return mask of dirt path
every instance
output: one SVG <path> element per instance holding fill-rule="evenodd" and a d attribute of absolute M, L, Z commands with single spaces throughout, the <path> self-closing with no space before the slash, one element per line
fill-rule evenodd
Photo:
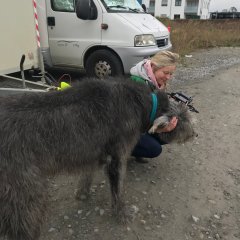
<path fill-rule="evenodd" d="M 49 216 L 43 228 L 41 240 L 71 240 L 75 239 L 88 240 L 183 240 L 214 239 L 235 240 L 240 239 L 240 152 L 239 144 L 240 138 L 240 64 L 216 74 L 199 80 L 195 82 L 186 82 L 181 90 L 194 96 L 194 106 L 201 112 L 195 115 L 197 119 L 196 129 L 199 135 L 193 142 L 182 145 L 165 146 L 163 153 L 159 158 L 151 160 L 149 164 L 143 165 L 133 162 L 129 163 L 126 185 L 128 204 L 134 206 L 136 213 L 135 221 L 127 226 L 119 225 L 111 215 L 108 183 L 103 174 L 99 173 L 92 188 L 92 199 L 86 203 L 75 201 L 74 196 L 77 181 L 76 177 L 63 175 L 51 180 L 51 199 L 49 207 Z"/>

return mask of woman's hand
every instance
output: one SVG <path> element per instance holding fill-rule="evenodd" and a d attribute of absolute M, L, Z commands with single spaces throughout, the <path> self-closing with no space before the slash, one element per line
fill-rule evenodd
<path fill-rule="evenodd" d="M 177 117 L 173 117 L 167 126 L 162 129 L 161 132 L 169 132 L 173 130 L 176 126 L 178 121 Z"/>

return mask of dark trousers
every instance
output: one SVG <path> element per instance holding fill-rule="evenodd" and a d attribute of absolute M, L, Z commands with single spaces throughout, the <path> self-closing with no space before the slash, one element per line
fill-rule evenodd
<path fill-rule="evenodd" d="M 135 147 L 131 155 L 137 158 L 154 158 L 160 155 L 162 151 L 162 145 L 166 144 L 166 143 L 162 141 L 155 135 L 151 135 L 146 133 L 142 135 L 139 141 Z"/>

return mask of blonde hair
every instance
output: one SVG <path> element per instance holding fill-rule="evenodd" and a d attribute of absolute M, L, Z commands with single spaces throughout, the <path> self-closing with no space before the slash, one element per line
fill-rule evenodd
<path fill-rule="evenodd" d="M 150 59 L 151 61 L 156 67 L 160 68 L 160 67 L 176 65 L 178 61 L 179 57 L 179 54 L 168 51 L 161 51 L 157 53 L 152 57 Z"/>

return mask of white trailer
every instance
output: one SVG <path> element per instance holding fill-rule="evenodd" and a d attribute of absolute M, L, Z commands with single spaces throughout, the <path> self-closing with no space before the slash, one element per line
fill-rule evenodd
<path fill-rule="evenodd" d="M 43 64 L 41 64 L 41 59 L 39 53 L 39 49 L 37 38 L 37 34 L 35 22 L 34 5 L 33 1 L 29 0 L 10 0 L 12 1 L 6 0 L 1 2 L 0 13 L 0 76 L 14 80 L 18 80 L 26 82 L 22 73 L 22 79 L 15 78 L 8 75 L 9 74 L 20 71 L 20 63 L 21 59 L 25 59 L 24 62 L 22 60 L 22 65 L 25 70 L 40 68 L 43 73 L 44 71 Z M 41 76 L 39 80 L 43 80 Z"/>
<path fill-rule="evenodd" d="M 10 1 L 2 1 L 0 11 L 0 31 L 1 35 L 0 42 L 0 54 L 1 58 L 0 63 L 0 74 L 7 74 L 15 72 L 20 70 L 19 66 L 22 55 L 26 56 L 24 64 L 24 69 L 29 69 L 33 67 L 39 67 L 38 53 L 38 49 L 35 26 L 34 13 L 33 4 L 31 0 L 12 0 Z"/>

